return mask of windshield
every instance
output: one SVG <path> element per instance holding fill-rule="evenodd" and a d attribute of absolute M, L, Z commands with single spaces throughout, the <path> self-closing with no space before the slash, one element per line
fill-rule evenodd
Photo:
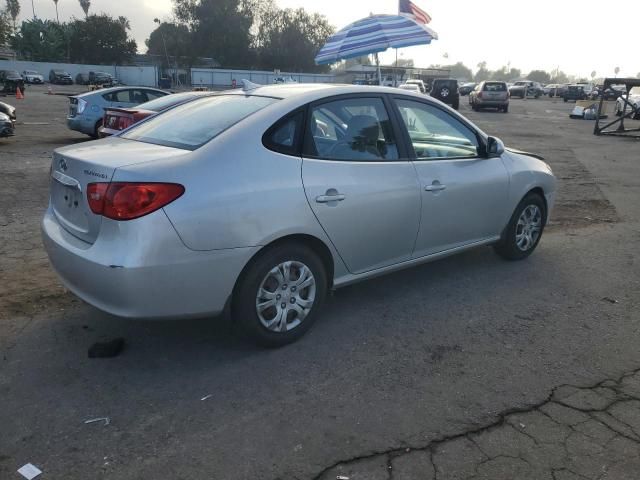
<path fill-rule="evenodd" d="M 223 131 L 258 111 L 277 101 L 275 98 L 252 96 L 230 95 L 219 95 L 196 100 L 179 106 L 153 118 L 128 131 L 123 137 L 128 139 L 189 150 L 195 150 L 211 140 Z"/>

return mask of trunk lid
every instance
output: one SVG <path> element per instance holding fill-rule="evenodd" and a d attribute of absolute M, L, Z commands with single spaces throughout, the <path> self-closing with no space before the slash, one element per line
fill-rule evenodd
<path fill-rule="evenodd" d="M 128 165 L 132 165 L 184 155 L 190 152 L 174 148 L 143 143 L 114 137 L 78 146 L 66 147 L 56 150 L 53 155 L 50 184 L 50 203 L 56 217 L 63 228 L 76 237 L 88 243 L 94 243 L 99 233 L 103 217 L 92 213 L 86 194 L 88 184 L 96 182 L 110 182 L 116 169 Z"/>

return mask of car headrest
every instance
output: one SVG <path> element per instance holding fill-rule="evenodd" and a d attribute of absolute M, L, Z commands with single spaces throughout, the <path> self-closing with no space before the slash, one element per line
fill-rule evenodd
<path fill-rule="evenodd" d="M 346 135 L 350 139 L 368 144 L 376 143 L 378 141 L 380 134 L 380 125 L 376 117 L 368 115 L 355 115 L 348 121 Z"/>

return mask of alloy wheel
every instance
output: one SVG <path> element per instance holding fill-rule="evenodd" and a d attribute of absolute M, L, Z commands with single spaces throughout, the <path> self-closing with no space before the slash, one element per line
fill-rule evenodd
<path fill-rule="evenodd" d="M 528 205 L 522 212 L 517 222 L 515 236 L 516 234 L 516 245 L 521 251 L 526 252 L 535 246 L 540 236 L 542 228 L 542 213 L 539 207 L 535 205 Z"/>

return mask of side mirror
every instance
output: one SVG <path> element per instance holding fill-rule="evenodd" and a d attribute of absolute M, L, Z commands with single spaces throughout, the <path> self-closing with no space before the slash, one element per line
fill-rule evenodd
<path fill-rule="evenodd" d="M 488 157 L 498 157 L 502 155 L 505 151 L 504 143 L 498 138 L 494 137 L 489 137 L 487 141 L 487 149 Z"/>

